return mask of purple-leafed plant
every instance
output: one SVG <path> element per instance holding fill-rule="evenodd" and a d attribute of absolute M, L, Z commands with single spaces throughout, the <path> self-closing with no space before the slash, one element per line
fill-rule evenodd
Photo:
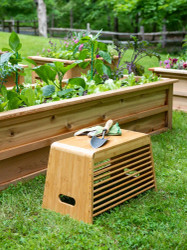
<path fill-rule="evenodd" d="M 138 41 L 137 37 L 132 36 L 133 41 L 129 41 L 128 43 L 124 45 L 116 41 L 114 43 L 116 47 L 115 48 L 118 53 L 119 58 L 118 65 L 116 69 L 113 73 L 114 80 L 115 79 L 120 78 L 123 74 L 123 70 L 127 69 L 128 73 L 129 74 L 133 73 L 136 75 L 143 75 L 144 71 L 144 67 L 143 66 L 139 64 L 140 60 L 147 56 L 151 58 L 151 57 L 155 56 L 156 57 L 160 60 L 160 55 L 157 53 L 149 49 L 149 45 L 148 42 L 144 41 Z M 122 57 L 123 59 L 125 52 L 128 50 L 132 50 L 132 54 L 130 58 L 130 60 L 124 60 L 122 63 Z"/>

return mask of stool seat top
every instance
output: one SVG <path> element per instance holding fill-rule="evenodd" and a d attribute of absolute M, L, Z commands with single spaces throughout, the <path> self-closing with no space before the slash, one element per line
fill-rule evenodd
<path fill-rule="evenodd" d="M 138 139 L 142 139 L 150 136 L 144 133 L 136 132 L 128 130 L 123 130 L 122 128 L 122 135 L 120 136 L 106 136 L 104 137 L 109 139 L 108 140 L 102 147 L 95 149 L 91 147 L 90 142 L 91 138 L 90 138 L 87 136 L 76 136 L 64 139 L 54 143 L 52 144 L 58 144 L 59 147 L 61 143 L 64 148 L 65 146 L 65 145 L 79 149 L 88 150 L 93 152 L 104 151 L 112 147 L 118 146 L 121 144 L 128 144 L 128 142 L 136 141 Z"/>

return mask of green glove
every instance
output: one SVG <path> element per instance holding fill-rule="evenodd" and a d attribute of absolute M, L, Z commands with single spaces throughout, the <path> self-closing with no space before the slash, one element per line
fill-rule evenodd
<path fill-rule="evenodd" d="M 119 123 L 117 123 L 111 127 L 109 131 L 108 135 L 122 135 L 121 128 L 120 130 Z"/>

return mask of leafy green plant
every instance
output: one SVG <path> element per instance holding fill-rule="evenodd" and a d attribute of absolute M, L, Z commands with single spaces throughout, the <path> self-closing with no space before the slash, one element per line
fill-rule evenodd
<path fill-rule="evenodd" d="M 35 67 L 33 69 L 38 75 L 47 85 L 43 87 L 43 95 L 46 97 L 48 97 L 52 95 L 55 91 L 55 86 L 56 88 L 59 96 L 62 96 L 68 93 L 70 91 L 63 91 L 66 89 L 67 85 L 67 84 L 64 80 L 63 82 L 63 78 L 65 74 L 69 70 L 73 68 L 78 64 L 76 63 L 74 63 L 67 66 L 64 66 L 64 63 L 60 62 L 53 62 L 55 63 L 51 63 Z M 58 79 L 55 77 L 58 76 Z"/>
<path fill-rule="evenodd" d="M 23 102 L 20 97 L 18 92 L 17 94 L 16 90 L 15 92 L 13 88 L 13 90 L 7 90 L 5 86 L 3 85 L 0 90 L 0 102 L 1 106 L 0 108 L 1 112 L 5 110 L 10 110 L 19 108 Z"/>
<path fill-rule="evenodd" d="M 20 98 L 23 100 L 26 106 L 31 106 L 35 105 L 36 100 L 35 91 L 31 88 L 24 88 L 21 92 Z"/>
<path fill-rule="evenodd" d="M 0 76 L 0 77 L 3 76 L 0 79 L 4 79 L 3 77 L 8 74 L 9 76 L 9 72 L 15 72 L 15 78 L 16 90 L 19 94 L 18 78 L 19 74 L 24 74 L 20 71 L 23 69 L 22 67 L 18 65 L 23 59 L 32 64 L 36 65 L 36 63 L 32 60 L 21 56 L 21 55 L 19 52 L 19 51 L 22 47 L 22 43 L 21 43 L 18 35 L 14 32 L 12 32 L 9 38 L 9 44 L 10 48 L 4 48 L 1 50 L 7 52 L 5 53 L 2 56 L 1 54 L 1 59 L 0 64 L 2 65 L 3 63 L 2 73 Z"/>
<path fill-rule="evenodd" d="M 1 87 L 1 86 L 7 82 L 7 77 L 11 76 L 14 73 L 18 70 L 19 71 L 23 70 L 22 69 L 22 67 L 18 65 L 13 65 L 9 63 L 8 63 L 11 56 L 11 53 L 5 53 L 0 56 L 0 89 Z"/>
<path fill-rule="evenodd" d="M 6 56 L 9 57 L 9 62 L 13 65 L 18 65 L 18 63 L 22 61 L 21 54 L 19 54 L 19 50 L 21 49 L 22 45 L 18 36 L 15 32 L 12 32 L 9 38 L 9 44 L 10 48 L 3 48 L 3 51 L 9 51 L 8 55 Z M 15 72 L 16 78 L 15 80 L 17 92 L 19 92 L 18 79 L 19 73 L 17 67 Z"/>
<path fill-rule="evenodd" d="M 37 81 L 36 85 L 33 89 L 30 85 L 20 86 L 20 91 L 21 92 L 17 93 L 14 88 L 11 90 L 7 90 L 5 86 L 2 86 L 0 93 L 0 112 L 17 108 L 31 106 L 47 102 L 52 102 L 81 96 L 95 93 L 99 93 L 111 90 L 116 90 L 122 87 L 132 86 L 144 84 L 150 82 L 160 80 L 157 76 L 150 75 L 146 75 L 142 76 L 138 81 L 133 72 L 124 79 L 119 80 L 107 79 L 103 83 L 99 84 L 94 81 L 89 79 L 84 76 L 79 78 L 75 78 L 69 79 L 67 85 L 61 90 L 55 85 L 58 81 L 59 80 L 55 80 L 55 84 L 51 80 L 45 80 L 49 83 Z"/>
<path fill-rule="evenodd" d="M 7 90 L 7 88 L 3 85 L 2 84 L 0 91 L 0 112 L 15 109 L 22 107 L 32 106 L 38 103 L 36 102 L 37 98 L 37 90 L 32 89 L 30 86 L 26 88 L 25 89 L 22 85 L 18 94 L 16 90 L 15 92 L 15 87 L 12 89 Z M 44 100 L 43 98 L 42 102 Z"/>
<path fill-rule="evenodd" d="M 82 90 L 82 93 L 81 95 L 86 94 L 99 93 L 111 90 L 115 90 L 120 88 L 122 87 L 126 87 L 131 86 L 140 85 L 156 81 L 160 80 L 161 79 L 157 76 L 153 74 L 145 74 L 141 77 L 138 80 L 135 76 L 134 73 L 130 73 L 126 78 L 118 79 L 120 80 L 107 79 L 102 82 L 104 83 L 99 84 L 95 84 L 97 83 L 93 80 L 89 80 L 86 76 L 82 76 L 84 77 L 85 84 L 79 87 L 80 94 Z"/>
<path fill-rule="evenodd" d="M 91 60 L 90 64 L 91 68 L 90 72 L 88 73 L 90 80 L 94 80 L 98 83 L 102 82 L 102 76 L 105 74 L 109 76 L 111 75 L 111 70 L 109 66 L 104 63 L 104 62 L 105 61 L 110 64 L 111 64 L 112 60 L 107 48 L 107 45 L 101 42 L 98 42 L 97 40 L 101 32 L 100 30 L 95 36 L 91 35 L 90 35 L 83 37 L 82 38 L 79 42 L 74 52 L 75 54 L 82 44 L 86 44 L 91 53 Z M 79 59 L 84 60 L 86 57 L 86 53 L 84 53 L 84 48 L 79 58 Z M 105 60 L 104 61 L 98 59 L 100 57 L 101 57 Z M 85 64 L 87 65 L 90 63 L 88 62 Z"/>

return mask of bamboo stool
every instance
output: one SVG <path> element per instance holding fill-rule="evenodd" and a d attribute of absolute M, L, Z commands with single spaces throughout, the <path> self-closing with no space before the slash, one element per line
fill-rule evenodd
<path fill-rule="evenodd" d="M 151 188 L 156 188 L 156 184 L 150 137 L 145 134 L 126 130 L 122 130 L 122 136 L 111 136 L 108 141 L 103 147 L 96 149 L 92 149 L 90 145 L 90 139 L 86 136 L 72 137 L 53 143 L 51 147 L 47 172 L 45 188 L 42 207 L 58 212 L 64 215 L 69 214 L 72 218 L 89 223 L 93 223 L 93 217 L 100 214 L 109 209 L 114 207 L 123 202 Z"/>

